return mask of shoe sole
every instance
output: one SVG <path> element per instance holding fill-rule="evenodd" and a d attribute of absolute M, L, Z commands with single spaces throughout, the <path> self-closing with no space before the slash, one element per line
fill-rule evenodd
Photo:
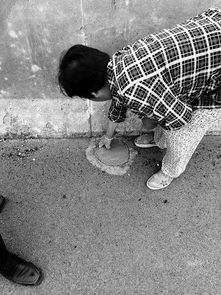
<path fill-rule="evenodd" d="M 165 186 L 160 188 L 152 187 L 148 184 L 148 180 L 149 181 L 151 177 L 147 180 L 146 185 L 147 187 L 152 190 L 159 190 L 167 188 L 171 183 L 173 180 L 173 178 L 170 183 Z"/>
<path fill-rule="evenodd" d="M 161 188 L 154 188 L 149 185 L 146 183 L 146 185 L 149 189 L 154 190 L 160 190 L 165 188 L 169 186 L 169 183 L 168 185 Z"/>
<path fill-rule="evenodd" d="M 137 147 L 144 148 L 148 148 L 155 147 L 158 145 L 154 144 L 140 144 L 135 142 L 135 144 Z"/>

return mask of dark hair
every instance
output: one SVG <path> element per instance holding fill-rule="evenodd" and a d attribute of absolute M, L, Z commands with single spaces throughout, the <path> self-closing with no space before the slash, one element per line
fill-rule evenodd
<path fill-rule="evenodd" d="M 107 75 L 107 65 L 110 59 L 109 55 L 96 49 L 87 46 L 81 45 L 74 45 L 61 57 L 59 66 L 58 79 L 59 85 L 61 90 L 63 94 L 70 97 L 77 96 L 88 98 L 92 97 L 91 92 L 95 92 L 102 88 L 105 84 Z"/>

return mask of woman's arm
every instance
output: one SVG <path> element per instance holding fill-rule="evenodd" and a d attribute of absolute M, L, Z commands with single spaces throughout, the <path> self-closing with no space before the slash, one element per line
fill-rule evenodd
<path fill-rule="evenodd" d="M 118 123 L 113 122 L 110 120 L 108 120 L 108 124 L 106 132 L 106 137 L 110 139 L 113 138 L 114 133 L 116 128 L 118 124 Z"/>
<path fill-rule="evenodd" d="M 102 136 L 99 143 L 99 145 L 100 149 L 103 145 L 104 146 L 108 149 L 110 149 L 110 147 L 113 137 L 116 127 L 118 123 L 113 122 L 110 120 L 108 120 L 108 124 L 106 132 L 106 134 Z"/>

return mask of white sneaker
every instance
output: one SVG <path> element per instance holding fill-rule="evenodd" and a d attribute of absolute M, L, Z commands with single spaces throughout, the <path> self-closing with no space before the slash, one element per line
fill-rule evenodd
<path fill-rule="evenodd" d="M 157 146 L 155 142 L 154 141 L 154 133 L 147 133 L 149 134 L 144 134 L 136 138 L 134 142 L 137 147 L 144 148 L 148 148 Z"/>
<path fill-rule="evenodd" d="M 162 170 L 160 170 L 160 171 L 151 176 L 147 181 L 146 186 L 152 190 L 157 190 L 165 188 L 172 182 L 174 178 L 167 175 L 162 172 Z"/>

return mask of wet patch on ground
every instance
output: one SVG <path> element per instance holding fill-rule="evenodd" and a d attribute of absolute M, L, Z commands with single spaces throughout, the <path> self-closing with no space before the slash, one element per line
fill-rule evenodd
<path fill-rule="evenodd" d="M 92 139 L 90 143 L 88 148 L 86 150 L 86 156 L 89 162 L 94 166 L 109 174 L 118 175 L 122 175 L 126 174 L 133 162 L 135 158 L 138 153 L 136 150 L 131 147 L 127 145 L 126 141 L 122 141 L 120 145 L 113 148 L 113 155 L 110 149 L 110 151 L 104 150 L 98 148 L 98 140 L 96 139 Z M 117 157 L 117 152 L 119 153 L 119 157 Z M 111 156 L 113 156 L 113 159 L 111 159 Z"/>

